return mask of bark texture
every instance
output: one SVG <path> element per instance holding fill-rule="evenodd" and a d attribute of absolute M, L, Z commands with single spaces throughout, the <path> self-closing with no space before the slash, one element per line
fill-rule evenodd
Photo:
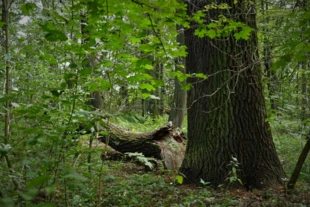
<path fill-rule="evenodd" d="M 186 61 L 186 66 L 188 73 L 205 73 L 209 78 L 204 81 L 189 79 L 193 86 L 188 93 L 187 105 L 188 109 L 188 140 L 185 158 L 180 171 L 186 178 L 185 182 L 199 183 L 200 179 L 210 182 L 215 187 L 221 184 L 234 185 L 238 187 L 238 183 L 228 183 L 227 178 L 232 170 L 231 162 L 232 156 L 237 158 L 239 165 L 238 177 L 246 188 L 262 188 L 280 184 L 285 174 L 278 158 L 266 118 L 266 111 L 261 80 L 261 70 L 258 60 L 257 38 L 255 30 L 248 41 L 235 39 L 232 33 L 226 37 L 211 39 L 207 37 L 201 39 L 193 34 L 197 26 L 193 21 L 190 29 L 185 31 L 185 43 L 188 48 L 188 55 Z M 227 3 L 232 9 L 212 9 L 207 12 L 206 24 L 217 19 L 221 13 L 228 18 L 245 23 L 256 30 L 256 23 L 254 5 L 247 1 L 239 1 L 235 3 L 231 0 L 217 2 L 218 4 Z M 202 0 L 193 0 L 188 6 L 189 16 L 203 8 L 212 1 Z"/>
<path fill-rule="evenodd" d="M 169 114 L 169 121 L 173 121 L 172 122 L 176 128 L 178 128 L 182 129 L 184 119 L 186 112 L 186 103 L 187 91 L 184 89 L 182 89 L 182 84 L 185 84 L 185 81 L 181 83 L 176 76 L 175 81 L 175 85 L 173 102 L 171 108 L 171 110 Z M 180 57 L 175 60 L 175 65 L 176 71 L 180 71 L 184 73 L 186 72 L 185 68 L 180 67 L 179 65 L 185 65 L 185 59 L 184 57 Z M 184 33 L 183 31 L 180 27 L 181 31 L 178 35 L 177 37 L 177 41 L 178 41 L 180 45 L 184 45 Z"/>
<path fill-rule="evenodd" d="M 137 152 L 142 154 L 147 157 L 153 157 L 158 159 L 162 159 L 166 168 L 170 170 L 176 170 L 180 167 L 182 162 L 184 158 L 185 150 L 185 146 L 183 138 L 179 135 L 172 132 L 173 128 L 172 124 L 169 123 L 162 127 L 152 132 L 138 133 L 131 132 L 117 126 L 111 123 L 106 123 L 106 127 L 100 127 L 99 130 L 108 131 L 108 136 L 100 136 L 100 141 L 110 146 L 117 151 L 122 153 L 131 152 Z"/>

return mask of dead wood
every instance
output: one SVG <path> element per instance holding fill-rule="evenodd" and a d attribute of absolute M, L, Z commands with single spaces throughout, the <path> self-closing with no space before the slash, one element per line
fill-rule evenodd
<path fill-rule="evenodd" d="M 170 122 L 158 129 L 151 132 L 131 132 L 109 122 L 105 122 L 105 126 L 98 127 L 99 131 L 108 132 L 108 135 L 100 135 L 99 140 L 113 148 L 115 150 L 122 153 L 132 152 L 132 153 L 136 152 L 141 153 L 146 157 L 151 157 L 162 160 L 166 168 L 170 170 L 177 170 L 180 166 L 184 158 L 185 146 L 184 137 L 177 133 L 173 133 L 173 126 Z"/>

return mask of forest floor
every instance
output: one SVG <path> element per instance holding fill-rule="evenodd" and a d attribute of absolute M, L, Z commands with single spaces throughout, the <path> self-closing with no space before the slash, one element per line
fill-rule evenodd
<path fill-rule="evenodd" d="M 109 161 L 108 166 L 103 176 L 101 190 L 102 206 L 242 206 L 246 207 L 271 206 L 294 206 L 303 207 L 310 206 L 310 184 L 304 181 L 299 183 L 294 191 L 287 193 L 285 189 L 255 190 L 250 191 L 242 190 L 229 190 L 222 188 L 215 190 L 207 186 L 184 185 L 180 185 L 175 182 L 175 173 L 163 170 L 159 170 L 152 172 L 145 172 L 145 168 L 132 163 L 125 163 L 113 161 Z"/>
<path fill-rule="evenodd" d="M 131 162 L 111 161 L 102 161 L 102 166 L 100 178 L 100 183 L 98 189 L 98 194 L 100 206 L 142 206 L 147 207 L 168 206 L 182 207 L 211 206 L 217 207 L 228 206 L 257 207 L 305 207 L 310 206 L 310 176 L 307 175 L 307 170 L 304 171 L 305 174 L 300 178 L 294 190 L 289 192 L 283 187 L 281 188 L 247 191 L 243 189 L 228 190 L 222 186 L 215 190 L 209 186 L 197 185 L 180 185 L 176 180 L 176 173 L 162 169 L 155 171 L 146 171 L 144 166 L 140 166 Z M 296 156 L 293 152 L 299 152 L 298 150 L 285 147 L 300 146 L 299 142 L 295 144 L 288 138 L 290 144 L 282 144 L 280 149 L 285 153 L 280 153 L 281 157 L 284 161 L 285 166 L 287 171 L 288 164 L 292 165 L 289 169 L 294 165 Z M 96 142 L 94 149 L 100 150 L 107 147 L 102 143 Z M 85 145 L 89 145 L 86 140 Z"/>

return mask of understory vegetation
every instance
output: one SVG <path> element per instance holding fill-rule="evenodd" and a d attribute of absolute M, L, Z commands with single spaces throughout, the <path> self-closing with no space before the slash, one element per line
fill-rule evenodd
<path fill-rule="evenodd" d="M 287 184 L 294 170 L 299 157 L 310 136 L 310 79 L 309 70 L 310 2 L 289 0 L 285 2 L 274 0 L 262 1 L 224 1 L 218 5 L 211 3 L 190 16 L 187 15 L 187 3 L 201 1 L 154 0 L 1 0 L 0 45 L 0 207 L 94 207 L 143 206 L 147 207 L 168 206 L 182 207 L 197 206 L 290 206 L 303 207 L 310 206 L 310 157 L 304 162 L 296 184 L 292 190 L 287 190 Z M 100 137 L 109 137 L 109 130 L 98 130 L 112 123 L 130 132 L 150 132 L 160 128 L 169 121 L 173 121 L 175 132 L 182 133 L 188 140 L 196 137 L 187 137 L 189 130 L 188 124 L 191 120 L 192 132 L 199 129 L 203 138 L 207 126 L 216 135 L 224 136 L 237 131 L 249 136 L 248 145 L 252 142 L 251 130 L 238 123 L 247 123 L 237 117 L 236 110 L 247 120 L 255 120 L 253 114 L 260 118 L 265 116 L 265 104 L 268 117 L 262 125 L 269 121 L 268 136 L 274 143 L 286 176 L 282 178 L 282 185 L 259 190 L 245 186 L 240 177 L 241 159 L 231 156 L 228 164 L 222 167 L 231 170 L 225 178 L 225 183 L 213 187 L 207 180 L 200 179 L 200 184 L 183 184 L 184 175 L 177 170 L 168 171 L 161 165 L 155 169 L 148 158 L 138 152 L 131 152 L 129 160 L 107 160 L 102 157 L 112 151 L 107 138 L 105 143 L 100 142 Z M 192 35 L 209 41 L 210 45 L 229 39 L 231 48 L 221 45 L 225 50 L 224 59 L 213 59 L 212 72 L 188 73 L 185 62 L 188 53 L 184 41 L 184 31 L 191 29 L 191 23 L 197 26 Z M 242 99 L 242 90 L 250 97 L 257 97 L 254 78 L 250 84 L 244 78 L 250 70 L 258 73 L 250 73 L 249 77 L 261 75 L 258 79 L 261 89 L 259 110 L 249 113 L 237 104 L 245 106 L 249 101 Z M 251 28 L 243 22 L 225 16 L 241 2 L 246 9 L 252 7 L 251 22 L 256 28 Z M 214 119 L 210 123 L 200 122 L 202 128 L 195 128 L 195 119 L 188 118 L 188 111 L 209 98 L 209 105 L 202 103 L 193 117 L 203 117 L 219 109 L 223 116 L 213 115 Z M 236 54 L 239 50 L 253 59 L 253 64 L 246 62 Z M 196 99 L 186 104 L 187 91 L 195 91 Z M 252 41 L 250 55 L 242 48 L 250 37 Z M 212 85 L 216 91 L 194 88 L 199 84 Z M 215 11 L 222 13 L 210 21 L 206 18 Z M 208 52 L 209 48 L 201 48 L 211 57 L 216 56 Z M 214 105 L 213 96 L 222 106 Z M 229 122 L 230 114 L 234 113 L 234 121 Z M 226 67 L 222 71 L 213 65 Z M 215 137 L 204 137 L 207 141 Z M 255 158 L 248 157 L 249 163 Z"/>
<path fill-rule="evenodd" d="M 10 179 L 1 179 L 1 191 L 5 197 L 1 199 L 1 206 L 100 206 L 310 206 L 310 162 L 308 158 L 300 174 L 300 178 L 294 191 L 288 191 L 284 188 L 259 190 L 231 189 L 221 186 L 216 189 L 211 188 L 208 184 L 202 181 L 200 185 L 180 185 L 176 179 L 177 175 L 174 171 L 168 171 L 162 168 L 155 171 L 146 171 L 144 166 L 131 162 L 100 160 L 101 154 L 111 149 L 95 139 L 91 148 L 89 148 L 89 135 L 83 135 L 73 148 L 67 146 L 71 144 L 59 145 L 58 156 L 52 155 L 47 157 L 49 149 L 40 148 L 41 150 L 34 148 L 23 151 L 23 157 L 19 154 L 13 161 L 20 159 L 21 166 L 14 167 L 21 170 L 14 175 L 27 183 L 25 191 L 12 191 L 12 183 Z M 272 129 L 277 150 L 288 177 L 294 168 L 305 142 L 300 133 L 298 121 L 280 118 L 272 120 Z M 168 118 L 165 116 L 155 119 L 149 117 L 141 121 L 142 117 L 136 117 L 127 115 L 112 119 L 115 123 L 131 131 L 151 131 L 159 127 Z M 11 173 L 5 169 L 2 162 L 1 167 L 1 176 L 9 178 Z M 53 168 L 51 161 L 59 159 L 58 166 Z M 48 179 L 55 180 L 54 184 L 48 185 Z M 93 156 L 89 163 L 89 155 Z M 67 157 L 61 157 L 64 152 Z M 51 171 L 46 171 L 49 166 Z M 50 172 L 45 174 L 41 172 Z"/>

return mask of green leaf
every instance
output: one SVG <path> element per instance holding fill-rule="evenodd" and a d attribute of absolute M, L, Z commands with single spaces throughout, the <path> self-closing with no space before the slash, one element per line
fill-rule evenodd
<path fill-rule="evenodd" d="M 78 172 L 74 171 L 70 171 L 69 173 L 64 176 L 64 178 L 69 178 L 80 181 L 86 181 L 89 180 L 85 177 L 79 174 Z"/>
<path fill-rule="evenodd" d="M 180 71 L 174 71 L 176 72 L 171 72 L 170 75 L 174 77 L 177 77 L 180 82 L 186 81 L 185 80 L 189 77 L 191 76 L 188 74 L 186 74 Z"/>
<path fill-rule="evenodd" d="M 45 37 L 48 41 L 55 42 L 59 40 L 60 41 L 67 41 L 68 39 L 67 37 L 62 31 L 58 30 L 53 30 L 49 32 L 45 35 Z"/>
<path fill-rule="evenodd" d="M 148 91 L 152 91 L 156 90 L 154 86 L 150 84 L 146 83 L 143 83 L 139 85 L 139 88 L 144 89 L 146 89 Z"/>
<path fill-rule="evenodd" d="M 39 26 L 44 30 L 42 31 L 49 32 L 55 30 L 55 25 L 49 22 L 44 24 L 39 24 Z"/>
<path fill-rule="evenodd" d="M 192 20 L 197 22 L 198 23 L 203 24 L 204 22 L 204 18 L 205 20 L 206 12 L 205 14 L 202 10 L 198 10 L 200 11 L 196 12 L 192 18 Z"/>
<path fill-rule="evenodd" d="M 0 201 L 0 206 L 7 207 L 14 207 L 15 205 L 14 200 L 12 198 L 6 197 L 5 198 L 1 198 Z"/>
<path fill-rule="evenodd" d="M 69 67 L 73 69 L 78 67 L 76 63 L 70 63 Z"/>
<path fill-rule="evenodd" d="M 206 36 L 208 31 L 204 25 L 199 25 L 197 29 L 195 30 L 194 34 L 199 37 L 201 38 Z"/>
<path fill-rule="evenodd" d="M 134 37 L 130 37 L 129 40 L 131 43 L 135 44 L 136 43 L 140 43 L 141 42 L 141 38 Z"/>
<path fill-rule="evenodd" d="M 48 186 L 44 188 L 45 192 L 49 195 L 53 193 L 53 191 L 54 193 L 56 189 L 56 185 L 50 185 L 52 186 Z"/>
<path fill-rule="evenodd" d="M 179 175 L 178 174 L 175 178 L 175 180 L 176 180 L 178 184 L 183 184 L 183 176 Z"/>
<path fill-rule="evenodd" d="M 33 11 L 34 13 L 34 11 L 37 7 L 35 3 L 24 3 L 20 8 L 20 9 L 24 15 L 30 15 Z"/>
<path fill-rule="evenodd" d="M 38 189 L 31 189 L 26 192 L 22 192 L 20 191 L 18 192 L 20 196 L 24 198 L 26 200 L 31 200 L 37 195 L 38 191 Z"/>
<path fill-rule="evenodd" d="M 243 25 L 242 28 L 243 29 L 239 32 L 234 34 L 234 36 L 237 40 L 241 39 L 248 40 L 253 30 L 253 29 L 245 25 Z"/>
<path fill-rule="evenodd" d="M 0 103 L 3 103 L 7 101 L 11 100 L 11 98 L 2 96 L 1 94 L 0 96 Z"/>
<path fill-rule="evenodd" d="M 48 175 L 44 175 L 37 177 L 33 179 L 28 183 L 27 183 L 26 187 L 28 188 L 33 187 L 37 187 L 41 185 L 42 185 L 49 180 L 50 176 Z"/>
<path fill-rule="evenodd" d="M 50 89 L 49 89 L 53 96 L 58 97 L 64 92 L 64 91 L 57 88 L 52 88 Z"/>
<path fill-rule="evenodd" d="M 76 76 L 75 75 L 74 73 L 65 73 L 64 75 L 64 79 L 67 80 L 72 78 Z"/>
<path fill-rule="evenodd" d="M 148 70 L 153 70 L 153 66 L 149 64 L 145 64 L 147 65 L 144 65 L 144 68 Z"/>
<path fill-rule="evenodd" d="M 86 68 L 79 70 L 78 73 L 83 76 L 87 76 L 91 74 L 92 74 L 92 68 Z"/>
<path fill-rule="evenodd" d="M 150 98 L 151 94 L 146 93 L 142 93 L 142 95 L 141 93 L 142 99 L 146 99 Z"/>
<path fill-rule="evenodd" d="M 190 90 L 192 86 L 190 83 L 185 83 L 187 84 L 183 84 L 181 88 L 184 90 Z"/>
<path fill-rule="evenodd" d="M 67 85 L 67 83 L 66 82 L 62 82 L 60 85 L 61 90 L 62 89 L 66 89 Z"/>
<path fill-rule="evenodd" d="M 211 29 L 209 30 L 204 34 L 207 36 L 212 39 L 216 37 L 217 35 L 216 30 L 215 29 Z"/>
<path fill-rule="evenodd" d="M 111 88 L 112 86 L 112 85 L 109 81 L 101 79 L 97 80 L 92 82 L 90 82 L 84 85 L 88 87 L 90 92 L 99 91 L 97 90 L 103 91 Z"/>
<path fill-rule="evenodd" d="M 0 21 L 0 26 L 1 28 L 7 23 Z"/>
<path fill-rule="evenodd" d="M 202 78 L 203 79 L 207 79 L 207 76 L 201 73 L 197 73 L 196 75 L 195 73 L 195 77 Z"/>

